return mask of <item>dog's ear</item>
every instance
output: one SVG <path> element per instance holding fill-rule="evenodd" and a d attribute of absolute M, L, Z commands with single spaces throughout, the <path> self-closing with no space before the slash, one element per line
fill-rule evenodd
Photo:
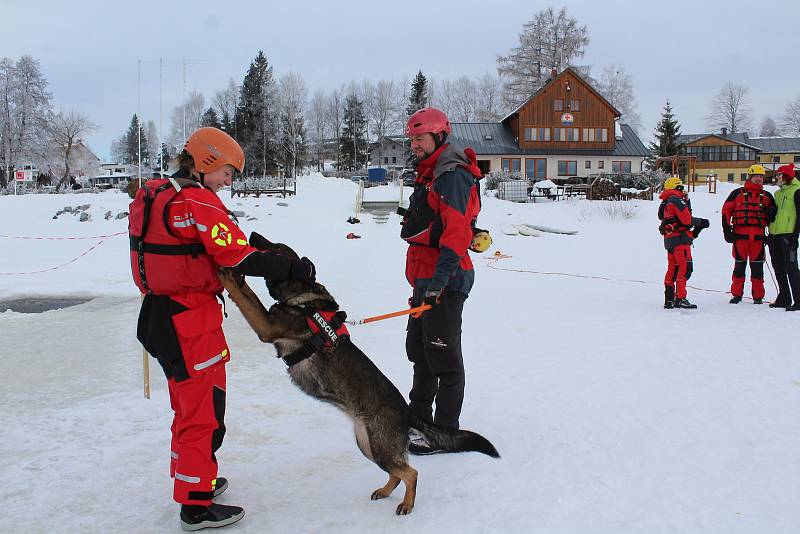
<path fill-rule="evenodd" d="M 270 250 L 273 248 L 274 244 L 264 237 L 257 232 L 253 231 L 250 235 L 249 240 L 249 244 L 255 248 L 262 251 L 266 250 Z"/>

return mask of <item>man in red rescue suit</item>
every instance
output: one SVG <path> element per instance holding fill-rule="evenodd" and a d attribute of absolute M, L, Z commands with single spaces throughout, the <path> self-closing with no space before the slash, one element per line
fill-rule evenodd
<path fill-rule="evenodd" d="M 661 221 L 659 229 L 664 238 L 664 245 L 667 251 L 668 259 L 668 267 L 664 278 L 665 290 L 665 297 L 664 308 L 670 309 L 675 308 L 694 309 L 698 307 L 687 300 L 686 283 L 693 271 L 693 264 L 691 252 L 691 244 L 703 228 L 707 228 L 710 224 L 707 219 L 692 217 L 691 205 L 687 195 L 683 190 L 683 184 L 681 178 L 673 175 L 665 180 L 664 189 L 660 195 L 661 203 L 658 210 L 658 216 Z"/>
<path fill-rule="evenodd" d="M 763 166 L 757 164 L 751 166 L 748 171 L 748 178 L 744 186 L 731 192 L 722 206 L 722 227 L 725 241 L 732 244 L 732 252 L 735 262 L 732 277 L 730 304 L 736 304 L 741 302 L 744 290 L 746 266 L 749 259 L 752 295 L 754 304 L 762 304 L 764 295 L 765 228 L 775 217 L 777 209 L 773 195 L 763 189 L 765 170 Z"/>
<path fill-rule="evenodd" d="M 234 171 L 243 171 L 245 154 L 233 138 L 216 128 L 201 128 L 191 135 L 178 159 L 180 170 L 168 179 L 151 179 L 139 189 L 130 207 L 129 230 L 131 245 L 131 264 L 134 281 L 144 296 L 138 322 L 137 337 L 149 353 L 157 359 L 166 375 L 171 406 L 173 411 L 170 474 L 174 479 L 174 500 L 181 504 L 180 521 L 184 531 L 224 526 L 238 521 L 245 513 L 241 507 L 216 504 L 211 501 L 228 487 L 227 479 L 219 477 L 215 453 L 221 445 L 225 432 L 224 418 L 226 387 L 225 365 L 231 356 L 222 328 L 222 307 L 217 298 L 223 291 L 216 274 L 222 266 L 243 275 L 258 276 L 271 280 L 291 279 L 313 281 L 315 273 L 314 265 L 306 257 L 295 261 L 253 248 L 217 195 L 220 188 L 231 183 Z"/>
<path fill-rule="evenodd" d="M 474 150 L 458 148 L 447 141 L 452 129 L 446 115 L 436 108 L 423 108 L 410 116 L 405 132 L 418 163 L 414 190 L 404 217 L 401 237 L 409 244 L 406 261 L 406 278 L 413 288 L 412 305 L 429 304 L 433 307 L 417 318 L 411 317 L 408 322 L 406 344 L 407 357 L 413 364 L 413 383 L 409 396 L 411 409 L 420 418 L 450 428 L 458 428 L 464 394 L 465 376 L 461 345 L 461 330 L 463 306 L 474 282 L 474 269 L 468 252 L 473 236 L 473 227 L 480 208 L 480 202 L 477 179 L 481 177 Z M 429 454 L 437 452 L 425 444 L 412 440 L 409 450 L 414 454 Z"/>

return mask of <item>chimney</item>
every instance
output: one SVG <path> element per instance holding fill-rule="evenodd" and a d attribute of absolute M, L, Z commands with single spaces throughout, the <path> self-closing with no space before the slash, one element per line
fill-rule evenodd
<path fill-rule="evenodd" d="M 554 65 L 551 70 L 551 78 L 555 78 L 557 76 L 558 72 L 556 67 Z"/>
<path fill-rule="evenodd" d="M 721 130 L 721 134 L 723 137 L 727 136 L 727 127 L 722 127 Z"/>

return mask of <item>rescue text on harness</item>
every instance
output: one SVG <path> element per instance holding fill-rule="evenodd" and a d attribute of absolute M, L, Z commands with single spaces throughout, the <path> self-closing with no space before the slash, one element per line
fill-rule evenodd
<path fill-rule="evenodd" d="M 306 359 L 324 347 L 330 347 L 343 338 L 349 338 L 349 332 L 344 323 L 347 317 L 345 311 L 328 311 L 309 309 L 304 309 L 308 326 L 313 335 L 303 346 L 282 358 L 286 364 L 290 367 Z"/>

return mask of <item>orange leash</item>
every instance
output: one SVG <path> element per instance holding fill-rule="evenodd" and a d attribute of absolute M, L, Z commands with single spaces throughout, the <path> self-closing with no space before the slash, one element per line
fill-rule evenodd
<path fill-rule="evenodd" d="M 358 325 L 365 324 L 382 320 L 405 315 L 410 315 L 415 318 L 420 317 L 423 312 L 431 308 L 431 306 L 427 304 L 422 305 L 404 310 L 397 311 L 381 315 L 371 317 L 355 321 L 344 321 L 348 324 L 353 325 Z"/>

